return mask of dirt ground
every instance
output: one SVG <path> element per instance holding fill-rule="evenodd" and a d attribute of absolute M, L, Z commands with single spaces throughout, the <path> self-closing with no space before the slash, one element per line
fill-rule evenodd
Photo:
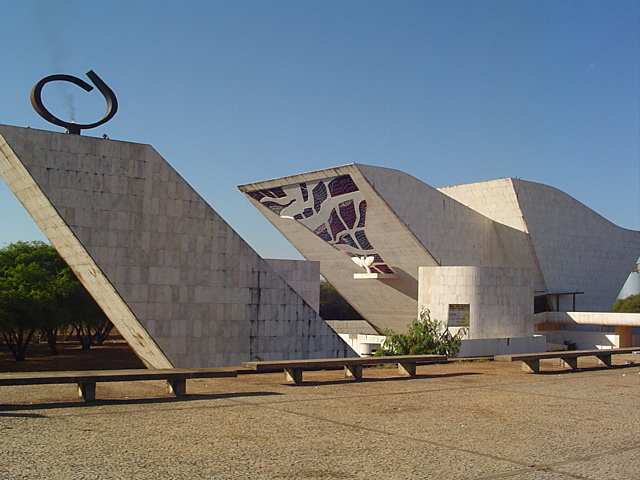
<path fill-rule="evenodd" d="M 90 370 L 122 369 L 133 368 L 143 368 L 145 367 L 125 341 L 119 338 L 113 338 L 107 340 L 103 345 L 92 347 L 88 350 L 82 350 L 78 342 L 60 342 L 58 346 L 59 354 L 54 356 L 46 342 L 29 345 L 27 351 L 26 359 L 20 362 L 15 361 L 7 345 L 3 343 L 0 346 L 0 372 L 43 371 Z"/>
<path fill-rule="evenodd" d="M 110 480 L 190 480 L 273 479 L 440 480 L 640 480 L 640 355 L 614 356 L 614 368 L 597 367 L 595 359 L 585 358 L 579 361 L 580 370 L 574 373 L 560 367 L 557 361 L 543 361 L 543 374 L 525 374 L 517 363 L 464 361 L 418 367 L 417 378 L 400 378 L 395 368 L 368 368 L 361 382 L 345 379 L 341 371 L 305 372 L 303 385 L 285 384 L 283 373 L 242 374 L 237 377 L 187 381 L 187 396 L 179 400 L 167 394 L 163 381 L 107 383 L 97 385 L 97 402 L 85 403 L 77 398 L 74 384 L 0 387 L 0 479 L 13 480 L 103 479 Z M 126 345 L 118 342 L 86 351 L 70 344 L 55 359 L 39 346 L 31 352 L 29 360 L 18 365 L 2 353 L 0 369 L 66 369 L 129 368 L 141 365 Z"/>

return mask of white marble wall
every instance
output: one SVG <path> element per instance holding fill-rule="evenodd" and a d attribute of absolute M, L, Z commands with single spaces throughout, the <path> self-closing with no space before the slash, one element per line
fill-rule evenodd
<path fill-rule="evenodd" d="M 150 366 L 198 367 L 236 365 L 252 358 L 275 359 L 315 358 L 353 355 L 352 351 L 318 315 L 315 310 L 212 209 L 164 159 L 148 145 L 130 143 L 5 126 L 0 126 L 0 174 L 41 228 L 142 359 Z"/>
<path fill-rule="evenodd" d="M 527 242 L 518 244 L 509 237 L 503 235 L 511 257 L 530 258 L 534 260 L 521 265 L 537 271 L 534 284 L 536 291 L 564 292 L 583 291 L 584 295 L 577 295 L 576 309 L 583 311 L 606 311 L 610 309 L 640 254 L 640 232 L 624 229 L 613 224 L 583 204 L 558 189 L 542 184 L 515 179 L 501 179 L 488 182 L 441 188 L 439 190 L 494 220 L 499 224 L 527 234 Z"/>
<path fill-rule="evenodd" d="M 516 180 L 515 185 L 523 215 L 527 222 L 532 243 L 549 291 L 583 291 L 584 295 L 577 295 L 576 310 L 602 312 L 609 311 L 640 254 L 640 232 L 623 229 L 613 224 L 565 193 L 549 186 Z"/>
<path fill-rule="evenodd" d="M 494 265 L 493 252 L 499 252 L 492 237 L 492 221 L 488 218 L 412 176 L 400 171 L 366 165 L 357 165 L 358 169 L 390 208 L 394 216 L 397 216 L 432 257 L 437 265 Z M 417 276 L 417 267 L 430 264 L 415 264 L 412 274 Z"/>
<path fill-rule="evenodd" d="M 320 309 L 320 262 L 314 261 L 279 259 L 265 259 L 270 266 L 306 301 L 306 303 L 319 313 Z"/>
<path fill-rule="evenodd" d="M 498 267 L 420 267 L 419 297 L 418 302 L 419 310 L 428 309 L 432 318 L 447 323 L 449 316 L 449 304 L 466 304 L 470 306 L 469 338 L 476 339 L 502 337 L 521 337 L 533 334 L 533 288 L 531 284 L 531 272 L 526 269 Z"/>

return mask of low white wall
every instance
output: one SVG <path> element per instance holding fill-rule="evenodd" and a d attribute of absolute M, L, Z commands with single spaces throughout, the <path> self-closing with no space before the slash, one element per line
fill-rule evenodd
<path fill-rule="evenodd" d="M 371 356 L 374 351 L 379 348 L 386 337 L 382 335 L 352 334 L 338 334 L 356 353 L 362 357 L 367 356 Z"/>
<path fill-rule="evenodd" d="M 533 335 L 535 336 L 501 338 L 479 339 L 466 339 L 462 340 L 461 348 L 459 353 L 459 357 L 476 357 L 509 354 L 546 352 L 546 340 L 544 335 Z M 386 336 L 378 335 L 350 334 L 340 334 L 340 336 L 359 356 L 370 356 L 376 349 L 380 347 Z"/>
<path fill-rule="evenodd" d="M 615 348 L 618 344 L 618 334 L 607 332 L 594 332 L 566 330 L 551 330 L 538 332 L 546 336 L 548 342 L 562 345 L 565 341 L 575 343 L 577 349 L 602 349 Z M 632 345 L 640 345 L 640 335 L 633 335 Z"/>
<path fill-rule="evenodd" d="M 461 348 L 459 353 L 459 357 L 474 357 L 500 355 L 511 354 L 545 352 L 547 340 L 544 335 L 534 335 L 534 336 L 499 338 L 473 339 L 466 339 L 462 340 Z"/>
<path fill-rule="evenodd" d="M 539 331 L 539 333 L 546 335 L 549 343 L 562 345 L 565 341 L 574 343 L 577 349 L 616 348 L 619 344 L 619 336 L 613 332 L 593 331 L 599 330 L 603 327 L 613 327 L 620 326 L 633 327 L 636 332 L 640 326 L 640 313 L 583 312 L 543 312 L 535 315 L 535 324 L 555 323 L 564 325 L 563 329 Z M 640 345 L 640 335 L 632 335 L 632 345 Z"/>

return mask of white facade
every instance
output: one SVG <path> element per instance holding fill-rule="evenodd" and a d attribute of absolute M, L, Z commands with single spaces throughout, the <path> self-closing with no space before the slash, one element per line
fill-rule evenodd
<path fill-rule="evenodd" d="M 568 195 L 550 186 L 510 178 L 458 186 L 435 188 L 403 172 L 360 164 L 352 164 L 313 172 L 243 185 L 238 187 L 307 259 L 319 261 L 322 274 L 380 334 L 386 328 L 404 332 L 408 323 L 425 307 L 431 309 L 433 319 L 447 321 L 451 317 L 450 306 L 459 312 L 468 306 L 470 338 L 512 338 L 533 335 L 534 296 L 538 304 L 553 303 L 554 309 L 586 311 L 609 311 L 640 254 L 640 232 L 619 228 Z M 367 260 L 371 262 L 372 273 L 365 275 L 361 266 Z M 327 188 L 338 183 L 340 188 Z"/>
<path fill-rule="evenodd" d="M 429 310 L 432 318 L 443 320 L 456 332 L 458 326 L 468 328 L 468 338 L 479 339 L 507 337 L 520 337 L 533 334 L 534 291 L 531 283 L 532 271 L 525 269 L 498 267 L 421 267 L 419 271 L 419 287 L 418 300 L 419 308 Z M 463 322 L 455 322 L 460 315 L 457 311 L 462 311 L 466 317 Z"/>

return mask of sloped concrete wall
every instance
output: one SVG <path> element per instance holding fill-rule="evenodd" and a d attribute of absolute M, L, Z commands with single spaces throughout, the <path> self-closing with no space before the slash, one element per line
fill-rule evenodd
<path fill-rule="evenodd" d="M 348 165 L 269 181 L 239 186 L 247 197 L 280 231 L 298 250 L 305 258 L 319 261 L 322 274 L 377 331 L 382 332 L 386 326 L 403 332 L 415 314 L 418 290 L 418 265 L 437 265 L 433 258 L 375 190 L 377 186 L 370 184 L 360 171 L 358 165 Z M 349 176 L 366 202 L 366 223 L 364 227 L 373 251 L 381 250 L 382 261 L 392 269 L 397 277 L 389 279 L 354 279 L 353 274 L 365 272 L 353 262 L 348 254 L 341 250 L 347 248 L 342 244 L 332 246 L 303 224 L 290 217 L 285 209 L 283 216 L 271 209 L 262 201 L 256 199 L 252 193 L 285 187 L 296 187 L 303 184 L 308 192 L 307 202 L 313 207 L 313 195 L 311 186 L 321 181 L 326 181 L 340 176 Z M 324 209 L 329 202 L 324 202 L 316 214 L 330 216 Z M 279 197 L 285 203 L 294 207 L 293 198 Z M 401 173 L 389 170 L 394 176 Z M 272 201 L 268 197 L 260 200 Z M 417 201 L 419 197 L 412 198 Z"/>
<path fill-rule="evenodd" d="M 525 273 L 529 284 L 519 292 L 499 292 L 501 285 L 493 283 L 494 278 L 490 273 L 484 277 L 494 291 L 483 302 L 487 320 L 487 328 L 476 331 L 477 338 L 529 335 L 532 331 L 533 293 L 584 291 L 577 298 L 576 309 L 602 311 L 610 308 L 640 253 L 640 233 L 617 227 L 568 195 L 552 187 L 511 178 L 436 189 L 405 173 L 396 170 L 359 164 L 353 164 L 239 186 L 255 205 L 294 245 L 306 258 L 321 261 L 321 272 L 379 333 L 386 327 L 402 332 L 418 308 L 418 267 L 473 267 L 484 276 L 483 268 L 504 268 Z M 349 175 L 366 201 L 366 234 L 374 250 L 397 275 L 395 279 L 355 280 L 352 273 L 362 272 L 337 245 L 331 246 L 291 216 L 281 217 L 250 194 L 259 190 L 266 191 L 294 185 L 307 185 L 340 175 Z M 299 199 L 287 198 L 287 209 L 293 210 Z M 488 306 L 490 296 L 497 303 L 495 315 Z M 506 289 L 515 286 L 507 278 Z"/>
<path fill-rule="evenodd" d="M 518 179 L 500 179 L 492 181 L 441 188 L 439 190 L 512 230 L 521 231 L 526 234 L 528 245 L 521 241 L 514 243 L 518 236 L 501 234 L 504 246 L 518 245 L 510 256 L 517 258 L 512 264 L 535 269 L 538 273 L 534 279 L 535 290 L 557 292 L 583 291 L 585 295 L 578 295 L 576 308 L 582 311 L 609 311 L 640 254 L 640 232 L 625 229 L 615 225 L 580 202 L 554 187 Z"/>
<path fill-rule="evenodd" d="M 434 258 L 438 265 L 475 265 L 479 266 L 495 264 L 494 255 L 503 253 L 493 244 L 491 233 L 492 221 L 486 217 L 412 176 L 397 170 L 358 164 L 358 168 L 373 187 L 376 192 L 389 206 L 392 211 L 408 228 L 416 238 Z M 418 266 L 428 266 L 426 263 Z"/>
<path fill-rule="evenodd" d="M 611 308 L 640 255 L 640 232 L 624 229 L 615 225 L 567 194 L 550 186 L 519 180 L 513 180 L 518 198 L 547 287 L 551 291 L 583 291 L 585 295 L 577 295 L 575 308 L 580 311 L 606 312 Z"/>
<path fill-rule="evenodd" d="M 150 367 L 199 367 L 236 365 L 251 358 L 288 359 L 350 356 L 354 353 L 328 326 L 307 302 L 218 215 L 151 146 L 5 126 L 0 126 L 0 174 L 53 244 L 141 358 Z"/>
<path fill-rule="evenodd" d="M 492 252 L 490 262 L 480 263 L 476 259 L 471 264 L 475 265 L 515 267 L 526 268 L 532 271 L 532 281 L 535 291 L 542 292 L 548 290 L 526 223 L 521 210 L 513 179 L 508 178 L 489 181 L 437 188 L 441 192 L 474 210 L 492 221 Z M 463 263 L 457 262 L 453 264 L 461 265 Z"/>
<path fill-rule="evenodd" d="M 307 304 L 313 308 L 316 312 L 320 313 L 320 262 L 312 261 L 281 259 L 266 259 L 267 263 L 304 299 Z"/>
<path fill-rule="evenodd" d="M 387 327 L 401 332 L 416 314 L 418 302 L 418 268 L 425 266 L 448 266 L 465 265 L 481 267 L 516 267 L 530 270 L 534 286 L 539 290 L 545 290 L 544 282 L 535 261 L 530 239 L 525 232 L 510 225 L 497 222 L 451 196 L 399 170 L 357 164 L 353 164 L 299 175 L 245 185 L 239 187 L 259 210 L 279 229 L 306 258 L 320 261 L 322 274 L 380 333 Z M 372 246 L 398 277 L 393 279 L 354 279 L 353 274 L 362 272 L 341 249 L 342 245 L 330 246 L 289 214 L 302 199 L 288 197 L 255 199 L 251 194 L 257 191 L 270 192 L 277 188 L 304 185 L 308 191 L 317 180 L 331 178 L 346 174 L 354 181 L 366 202 L 366 234 Z M 287 209 L 278 214 L 265 206 L 265 202 L 281 201 L 287 204 Z M 513 199 L 508 194 L 512 189 L 499 195 L 506 204 Z M 311 193 L 306 201 L 311 205 Z M 506 182 L 507 190 L 512 183 Z"/>

